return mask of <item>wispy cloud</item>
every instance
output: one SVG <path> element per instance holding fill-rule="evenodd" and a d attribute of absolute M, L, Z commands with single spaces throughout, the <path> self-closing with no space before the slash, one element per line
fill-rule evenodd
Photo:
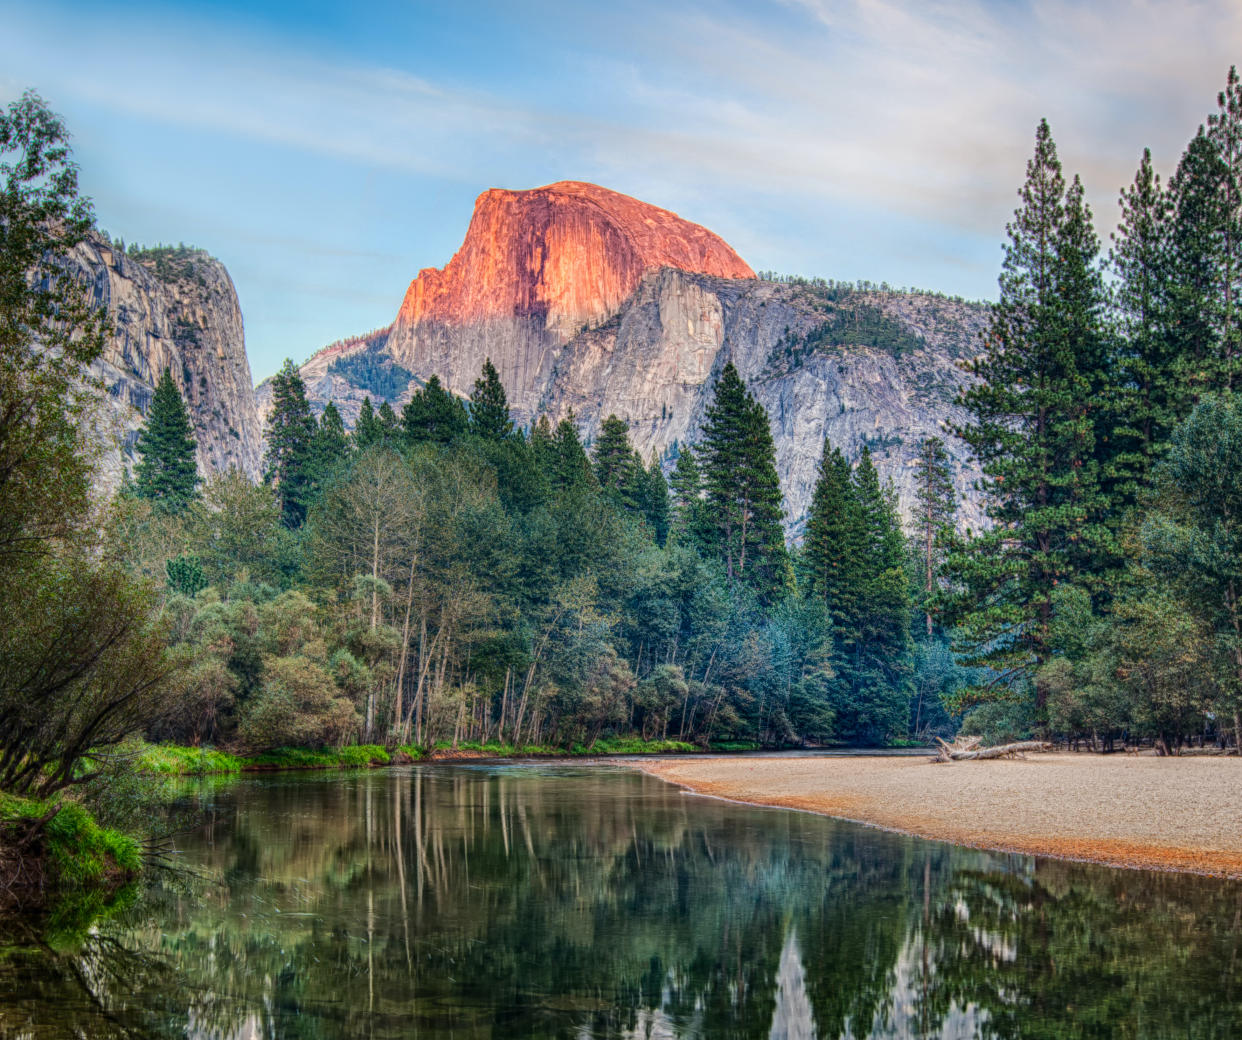
<path fill-rule="evenodd" d="M 991 288 L 1002 227 L 1012 211 L 1038 117 L 1048 116 L 1068 170 L 1081 172 L 1105 232 L 1115 215 L 1115 191 L 1130 179 L 1144 144 L 1167 171 L 1210 108 L 1230 63 L 1242 56 L 1242 5 L 1233 0 L 836 0 L 637 0 L 607 7 L 533 1 L 515 31 L 481 14 L 438 64 L 391 48 L 339 47 L 329 34 L 289 33 L 162 8 L 140 12 L 77 3 L 29 5 L 0 0 L 0 91 L 10 94 L 30 82 L 133 125 L 151 126 L 150 149 L 161 148 L 159 128 L 201 132 L 210 145 L 184 163 L 212 164 L 220 179 L 244 185 L 248 148 L 257 144 L 294 153 L 289 173 L 316 207 L 304 234 L 256 205 L 240 218 L 217 211 L 210 220 L 240 244 L 255 272 L 269 249 L 272 269 L 255 284 L 290 297 L 272 302 L 273 315 L 294 309 L 287 271 L 290 253 L 322 261 L 302 290 L 319 298 L 339 269 L 343 294 L 375 295 L 366 266 L 441 263 L 463 230 L 462 197 L 496 184 L 513 188 L 566 177 L 593 179 L 669 207 L 718 229 L 758 266 L 840 275 L 865 274 L 977 293 Z M 421 240 L 436 241 L 436 253 L 400 257 L 387 230 L 333 234 L 350 216 L 338 205 L 379 169 L 410 186 L 391 206 L 415 212 Z M 483 51 L 516 56 L 520 75 L 508 76 L 478 56 Z M 419 188 L 430 183 L 461 185 L 450 206 Z M 367 30 L 378 40 L 387 30 L 382 0 Z M 133 158 L 123 173 L 141 188 L 141 158 Z M 262 329 L 266 300 L 249 302 Z M 329 229 L 319 245 L 309 228 Z"/>

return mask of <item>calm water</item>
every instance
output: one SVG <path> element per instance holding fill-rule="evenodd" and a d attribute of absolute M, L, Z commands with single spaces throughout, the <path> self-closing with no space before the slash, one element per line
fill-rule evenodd
<path fill-rule="evenodd" d="M 30 941 L 0 951 L 0 1035 L 17 1037 L 364 1038 L 865 1037 L 1234 1037 L 1242 1035 L 1242 886 L 1187 877 L 1123 871 L 973 852 L 791 812 L 748 808 L 683 795 L 669 785 L 620 769 L 526 767 L 416 767 L 352 774 L 278 775 L 199 790 L 210 823 L 182 842 L 183 859 L 207 878 L 196 886 L 159 887 L 83 941 L 51 949 Z"/>

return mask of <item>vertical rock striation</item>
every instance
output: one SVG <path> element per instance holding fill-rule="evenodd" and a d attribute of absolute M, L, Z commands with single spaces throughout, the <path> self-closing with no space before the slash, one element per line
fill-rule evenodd
<path fill-rule="evenodd" d="M 134 444 L 162 372 L 167 367 L 185 399 L 195 431 L 200 474 L 236 468 L 254 480 L 260 476 L 262 455 L 261 430 L 245 348 L 242 318 L 235 288 L 223 265 L 203 251 L 182 248 L 148 250 L 130 257 L 101 238 L 93 237 L 73 252 L 78 269 L 72 273 L 85 287 L 92 303 L 105 309 L 114 330 L 92 372 L 108 393 L 102 413 L 95 418 L 102 446 L 101 473 L 103 485 L 114 488 L 135 460 Z"/>

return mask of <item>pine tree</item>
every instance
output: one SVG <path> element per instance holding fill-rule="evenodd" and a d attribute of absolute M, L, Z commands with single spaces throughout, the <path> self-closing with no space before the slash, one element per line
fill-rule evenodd
<path fill-rule="evenodd" d="M 705 512 L 710 549 L 723 563 L 730 580 L 744 581 L 765 599 L 774 599 L 791 581 L 790 564 L 781 526 L 782 496 L 775 464 L 775 449 L 766 412 L 747 390 L 731 361 L 725 366 L 715 387 L 714 400 L 707 410 L 702 443 L 698 451 L 707 499 Z"/>
<path fill-rule="evenodd" d="M 807 594 L 825 600 L 833 626 L 835 643 L 839 652 L 849 653 L 857 639 L 859 596 L 863 578 L 861 565 L 865 542 L 865 524 L 852 479 L 850 466 L 842 453 L 825 439 L 817 482 L 814 489 L 808 517 L 804 553 L 807 571 Z"/>
<path fill-rule="evenodd" d="M 869 741 L 885 741 L 901 734 L 907 724 L 910 695 L 911 658 L 909 585 L 905 565 L 905 546 L 892 489 L 882 487 L 869 450 L 864 447 L 852 476 L 863 536 L 852 659 L 844 672 L 853 683 L 852 699 L 855 707 L 858 736 Z"/>
<path fill-rule="evenodd" d="M 1208 118 L 1207 138 L 1217 152 L 1221 173 L 1218 190 L 1221 222 L 1218 233 L 1216 284 L 1220 317 L 1218 356 L 1219 368 L 1213 391 L 1242 389 L 1242 240 L 1242 85 L 1236 67 L 1230 67 L 1225 88 L 1218 96 L 1218 110 Z"/>
<path fill-rule="evenodd" d="M 415 392 L 403 409 L 402 424 L 405 436 L 409 444 L 427 440 L 436 443 L 449 443 L 463 435 L 469 427 L 469 414 L 463 402 L 444 388 L 437 375 L 432 375 L 423 388 Z"/>
<path fill-rule="evenodd" d="M 1202 394 L 1242 388 L 1242 215 L 1242 86 L 1235 68 L 1230 69 L 1225 90 L 1218 95 L 1218 109 L 1190 142 L 1169 185 L 1172 218 L 1169 239 L 1169 327 L 1173 336 L 1172 349 L 1180 359 L 1182 387 L 1177 417 L 1184 418 Z"/>
<path fill-rule="evenodd" d="M 320 417 L 312 443 L 309 464 L 309 475 L 312 488 L 317 491 L 326 484 L 331 474 L 349 455 L 350 443 L 340 414 L 334 403 L 329 401 Z"/>
<path fill-rule="evenodd" d="M 644 472 L 637 457 L 635 459 L 638 473 L 642 475 L 642 512 L 657 545 L 665 547 L 669 531 L 669 489 L 658 458 L 653 451 L 649 465 Z"/>
<path fill-rule="evenodd" d="M 199 478 L 196 459 L 196 443 L 186 407 L 167 367 L 157 386 L 145 424 L 139 434 L 136 447 L 140 460 L 135 469 L 134 491 L 137 496 L 154 501 L 160 509 L 173 513 L 182 513 L 195 497 Z"/>
<path fill-rule="evenodd" d="M 572 410 L 557 424 L 552 441 L 552 468 L 548 478 L 551 486 L 559 492 L 564 492 L 581 489 L 591 486 L 594 480 L 591 465 L 578 433 Z"/>
<path fill-rule="evenodd" d="M 969 445 L 983 472 L 989 513 L 996 525 L 949 558 L 958 586 L 954 613 L 975 662 L 991 664 L 995 683 L 1018 684 L 1032 678 L 1051 653 L 1052 590 L 1062 581 L 1092 582 L 1110 543 L 1101 522 L 1104 506 L 1100 491 L 1093 400 L 1100 390 L 1107 353 L 1099 322 L 1098 275 L 1092 273 L 1094 233 L 1077 182 L 1068 194 L 1047 122 L 1041 121 L 1009 237 L 1000 283 L 1000 300 L 993 310 L 984 354 L 969 366 L 979 381 L 958 396 L 971 421 L 953 431 Z M 1047 690 L 1035 681 L 1035 708 L 1042 714 Z M 974 691 L 976 697 L 991 695 L 991 689 Z"/>
<path fill-rule="evenodd" d="M 297 369 L 287 358 L 281 369 L 272 379 L 272 406 L 266 422 L 266 481 L 275 487 L 283 521 L 288 528 L 297 528 L 305 520 L 312 484 L 312 461 L 313 443 L 317 428 L 306 397 L 304 384 Z"/>
<path fill-rule="evenodd" d="M 593 465 L 596 478 L 602 490 L 618 501 L 632 504 L 628 499 L 634 487 L 634 457 L 628 434 L 628 423 L 620 419 L 614 414 L 610 414 L 603 422 L 593 450 Z"/>
<path fill-rule="evenodd" d="M 396 444 L 401 432 L 401 424 L 389 402 L 384 401 L 376 413 L 376 418 L 380 434 L 381 442 L 390 445 Z"/>
<path fill-rule="evenodd" d="M 605 496 L 618 506 L 632 513 L 645 513 L 645 504 L 648 499 L 646 470 L 639 455 L 632 448 L 628 434 L 628 423 L 610 414 L 602 423 L 599 437 L 594 447 L 593 464 L 596 479 Z"/>
<path fill-rule="evenodd" d="M 485 362 L 481 376 L 475 383 L 470 399 L 470 432 L 487 440 L 500 441 L 512 435 L 513 425 L 508 408 L 506 392 L 489 357 Z"/>
<path fill-rule="evenodd" d="M 692 446 L 687 445 L 680 448 L 669 482 L 672 500 L 669 535 L 675 542 L 698 548 L 701 544 L 701 536 L 705 504 L 702 497 L 701 475 Z"/>
<path fill-rule="evenodd" d="M 953 480 L 952 466 L 943 441 L 937 437 L 927 437 L 920 444 L 917 461 L 915 525 L 914 545 L 922 587 L 922 595 L 927 637 L 932 638 L 934 622 L 930 604 L 937 590 L 947 537 L 953 530 L 957 507 L 957 498 Z"/>
<path fill-rule="evenodd" d="M 1105 486 L 1112 508 L 1119 514 L 1136 502 L 1142 489 L 1150 485 L 1152 468 L 1176 422 L 1179 399 L 1185 394 L 1180 385 L 1176 344 L 1169 319 L 1169 242 L 1171 215 L 1170 200 L 1152 166 L 1150 150 L 1145 148 L 1133 185 L 1120 194 L 1121 216 L 1110 253 L 1110 266 L 1117 282 L 1112 299 L 1118 338 L 1116 373 L 1109 398 L 1111 435 L 1113 440 L 1112 470 L 1105 475 Z"/>
<path fill-rule="evenodd" d="M 358 418 L 354 425 L 353 436 L 354 446 L 359 453 L 376 444 L 382 443 L 384 436 L 383 427 L 374 409 L 368 394 L 361 405 Z"/>
<path fill-rule="evenodd" d="M 552 468 L 552 461 L 555 455 L 554 446 L 554 431 L 546 414 L 541 414 L 532 427 L 529 440 L 530 446 L 540 468 L 546 472 L 550 472 Z"/>

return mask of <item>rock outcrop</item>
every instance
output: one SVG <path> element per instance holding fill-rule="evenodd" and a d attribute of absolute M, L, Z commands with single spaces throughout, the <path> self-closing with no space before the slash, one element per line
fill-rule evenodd
<path fill-rule="evenodd" d="M 413 281 L 391 329 L 325 349 L 302 366 L 309 392 L 321 408 L 328 397 L 352 403 L 362 392 L 328 371 L 334 359 L 364 350 L 388 357 L 423 381 L 435 373 L 451 390 L 468 395 L 486 357 L 497 366 L 518 421 L 529 423 L 541 412 L 556 420 L 572 411 L 588 440 L 611 412 L 629 420 L 637 450 L 670 459 L 680 445 L 694 442 L 717 375 L 728 360 L 735 364 L 771 416 L 789 528 L 796 535 L 809 505 L 825 434 L 852 458 L 868 445 L 883 476 L 892 480 L 907 516 L 914 504 L 914 456 L 922 437 L 941 435 L 954 459 L 964 526 L 983 522 L 972 469 L 961 444 L 943 432 L 943 423 L 958 419 L 952 400 L 966 378 L 958 361 L 977 352 L 986 308 L 938 296 L 818 282 L 761 280 L 719 237 L 666 211 L 594 186 L 565 182 L 526 192 L 490 191 L 480 196 L 463 246 L 443 270 L 425 270 Z"/>
<path fill-rule="evenodd" d="M 520 410 L 534 406 L 533 389 L 548 380 L 561 346 L 573 336 L 612 317 L 648 273 L 666 267 L 736 279 L 753 279 L 752 269 L 717 235 L 668 211 L 589 183 L 566 181 L 527 191 L 488 190 L 478 198 L 463 245 L 443 269 L 424 269 L 409 287 L 388 338 L 387 349 L 395 360 L 418 375 L 435 371 L 449 386 L 469 385 L 490 356 Z"/>
<path fill-rule="evenodd" d="M 243 322 L 235 289 L 224 265 L 201 250 L 165 247 L 127 255 L 102 238 L 93 237 L 73 252 L 78 269 L 73 273 L 86 288 L 92 304 L 105 309 L 114 330 L 92 372 L 108 392 L 101 414 L 95 418 L 102 446 L 101 475 L 104 486 L 114 488 L 135 460 L 134 445 L 161 374 L 167 368 L 185 399 L 195 431 L 200 475 L 236 467 L 255 480 L 261 474 L 262 434 L 244 342 Z"/>
<path fill-rule="evenodd" d="M 903 514 L 911 516 L 915 501 L 917 447 L 924 437 L 941 436 L 954 461 L 955 481 L 962 503 L 961 523 L 977 528 L 984 520 L 974 484 L 979 476 L 960 443 L 944 432 L 944 422 L 964 419 L 952 402 L 967 378 L 957 362 L 976 351 L 986 315 L 985 308 L 933 295 L 843 288 L 812 283 L 726 280 L 667 269 L 648 275 L 608 325 L 583 333 L 565 345 L 534 409 L 558 418 L 572 410 L 587 437 L 610 412 L 629 419 L 633 445 L 644 455 L 669 456 L 677 446 L 695 441 L 719 371 L 731 360 L 770 416 L 789 527 L 798 534 L 815 485 L 825 435 L 852 459 L 869 446 L 882 477 L 892 480 Z"/>

